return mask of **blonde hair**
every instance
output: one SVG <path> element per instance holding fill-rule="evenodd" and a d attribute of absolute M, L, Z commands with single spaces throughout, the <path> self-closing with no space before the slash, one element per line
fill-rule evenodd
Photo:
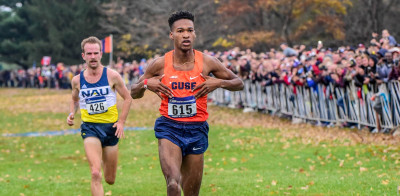
<path fill-rule="evenodd" d="M 92 44 L 98 44 L 100 48 L 100 51 L 102 51 L 102 43 L 97 37 L 91 36 L 85 39 L 81 42 L 81 48 L 83 53 L 85 52 L 84 49 L 85 44 L 89 43 Z"/>

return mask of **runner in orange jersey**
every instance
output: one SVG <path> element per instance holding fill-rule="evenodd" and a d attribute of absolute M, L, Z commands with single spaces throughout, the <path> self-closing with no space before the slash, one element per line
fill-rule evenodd
<path fill-rule="evenodd" d="M 190 12 L 180 11 L 172 14 L 168 20 L 170 28 L 170 38 L 174 43 L 174 50 L 168 52 L 163 56 L 154 60 L 147 68 L 144 74 L 137 83 L 132 86 L 131 93 L 132 98 L 136 99 L 142 97 L 146 89 L 156 93 L 162 100 L 159 110 L 161 115 L 155 122 L 155 135 L 158 139 L 160 164 L 167 184 L 167 195 L 181 195 L 181 189 L 183 189 L 184 195 L 198 195 L 200 188 L 203 174 L 204 154 L 208 147 L 208 134 L 209 128 L 206 121 L 208 117 L 207 108 L 207 94 L 218 88 L 223 88 L 228 90 L 237 91 L 243 89 L 243 82 L 215 58 L 193 49 L 193 44 L 196 37 L 194 26 L 194 16 Z M 209 77 L 210 72 L 216 77 Z"/>

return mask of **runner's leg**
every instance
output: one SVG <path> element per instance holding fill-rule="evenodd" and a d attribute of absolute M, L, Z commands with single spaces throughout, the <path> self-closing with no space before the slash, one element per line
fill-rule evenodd
<path fill-rule="evenodd" d="M 105 180 L 107 183 L 111 185 L 114 184 L 116 177 L 117 166 L 118 158 L 118 145 L 114 145 L 116 146 L 107 146 L 103 148 L 103 169 Z"/>
<path fill-rule="evenodd" d="M 104 193 L 102 184 L 101 179 L 102 181 L 101 172 L 101 166 L 102 148 L 101 143 L 99 139 L 95 137 L 88 137 L 84 139 L 84 146 L 86 154 L 87 160 L 88 160 L 91 172 L 91 191 L 93 196 L 103 195 Z"/>
<path fill-rule="evenodd" d="M 167 188 L 167 195 L 170 196 L 174 195 L 180 196 L 181 194 L 181 175 L 180 170 L 182 162 L 182 153 L 180 147 L 170 141 L 166 139 L 160 139 L 158 140 L 159 148 L 159 157 L 162 170 L 163 173 L 166 180 Z"/>
<path fill-rule="evenodd" d="M 184 195 L 195 196 L 199 195 L 200 188 L 202 180 L 203 172 L 204 158 L 204 154 L 190 154 L 183 157 L 182 168 L 181 167 L 182 176 L 182 184 Z"/>

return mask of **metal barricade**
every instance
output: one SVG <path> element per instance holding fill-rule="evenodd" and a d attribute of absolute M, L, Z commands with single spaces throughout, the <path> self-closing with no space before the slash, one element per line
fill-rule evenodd
<path fill-rule="evenodd" d="M 391 112 L 393 119 L 393 126 L 397 127 L 398 126 L 400 125 L 400 100 L 399 96 L 400 90 L 400 83 L 397 81 L 393 81 L 389 82 L 390 100 L 390 105 L 393 109 Z"/>
<path fill-rule="evenodd" d="M 335 101 L 338 107 L 337 106 L 336 115 L 336 119 L 338 123 L 344 123 L 348 121 L 348 109 L 346 103 L 346 97 L 345 89 L 343 88 L 336 88 L 334 89 L 335 93 Z"/>
<path fill-rule="evenodd" d="M 280 84 L 275 84 L 268 86 L 263 86 L 261 82 L 252 83 L 249 79 L 244 81 L 245 86 L 243 91 L 237 92 L 231 92 L 221 89 L 217 89 L 208 96 L 217 104 L 236 108 L 240 107 L 265 110 L 274 113 L 279 112 L 283 114 L 304 120 L 309 120 L 328 123 L 352 123 L 360 128 L 362 126 L 372 127 L 377 127 L 378 120 L 382 128 L 394 129 L 400 125 L 400 85 L 399 81 L 394 81 L 378 86 L 379 96 L 377 97 L 382 105 L 382 110 L 377 117 L 376 101 L 372 101 L 371 98 L 377 92 L 356 87 L 353 82 L 344 88 L 335 88 L 333 85 L 325 86 L 319 83 L 316 89 L 299 86 L 293 87 L 292 85 Z M 294 92 L 294 87 L 296 91 L 296 95 Z M 376 89 L 372 87 L 368 89 Z"/>
<path fill-rule="evenodd" d="M 287 98 L 288 98 L 286 94 L 286 86 L 283 84 L 279 84 L 279 89 L 278 93 L 279 91 L 280 108 L 280 112 L 286 115 L 291 115 L 291 112 L 288 111 L 288 103 Z"/>
<path fill-rule="evenodd" d="M 270 85 L 271 86 L 266 86 L 265 89 L 265 93 L 262 93 L 265 95 L 266 99 L 265 105 L 265 109 L 271 111 L 276 111 L 277 109 L 274 103 L 274 86 Z"/>
<path fill-rule="evenodd" d="M 389 84 L 383 84 L 379 86 L 378 95 L 379 96 L 374 99 L 379 99 L 381 104 L 381 111 L 380 116 L 381 116 L 377 121 L 379 120 L 381 125 L 383 128 L 387 128 L 389 129 L 394 127 L 393 124 L 393 119 L 391 107 L 389 101 L 389 96 L 388 85 L 391 86 L 390 82 Z"/>
<path fill-rule="evenodd" d="M 296 86 L 296 90 L 297 94 L 296 98 L 297 104 L 297 108 L 298 112 L 296 116 L 297 117 L 304 119 L 307 119 L 307 112 L 306 108 L 307 106 L 305 100 L 305 96 L 304 94 L 306 90 L 305 88 L 300 86 Z"/>

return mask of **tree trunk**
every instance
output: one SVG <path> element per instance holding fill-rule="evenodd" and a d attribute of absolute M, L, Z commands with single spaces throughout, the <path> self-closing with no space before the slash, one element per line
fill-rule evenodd
<path fill-rule="evenodd" d="M 369 12 L 369 16 L 371 21 L 372 31 L 377 33 L 379 32 L 378 21 L 378 14 L 377 16 L 378 11 L 378 7 L 377 3 L 381 3 L 377 1 L 379 0 L 367 0 L 367 3 Z"/>
<path fill-rule="evenodd" d="M 289 20 L 290 22 L 289 16 L 285 16 L 285 19 L 282 29 L 283 36 L 289 46 L 293 45 L 292 44 L 290 39 L 288 25 L 289 27 Z"/>
<path fill-rule="evenodd" d="M 284 17 L 284 23 L 282 29 L 283 36 L 289 46 L 292 46 L 292 42 L 290 38 L 289 31 L 289 27 L 291 23 L 292 14 L 293 6 L 295 0 L 292 0 L 288 6 L 288 10 Z"/>

